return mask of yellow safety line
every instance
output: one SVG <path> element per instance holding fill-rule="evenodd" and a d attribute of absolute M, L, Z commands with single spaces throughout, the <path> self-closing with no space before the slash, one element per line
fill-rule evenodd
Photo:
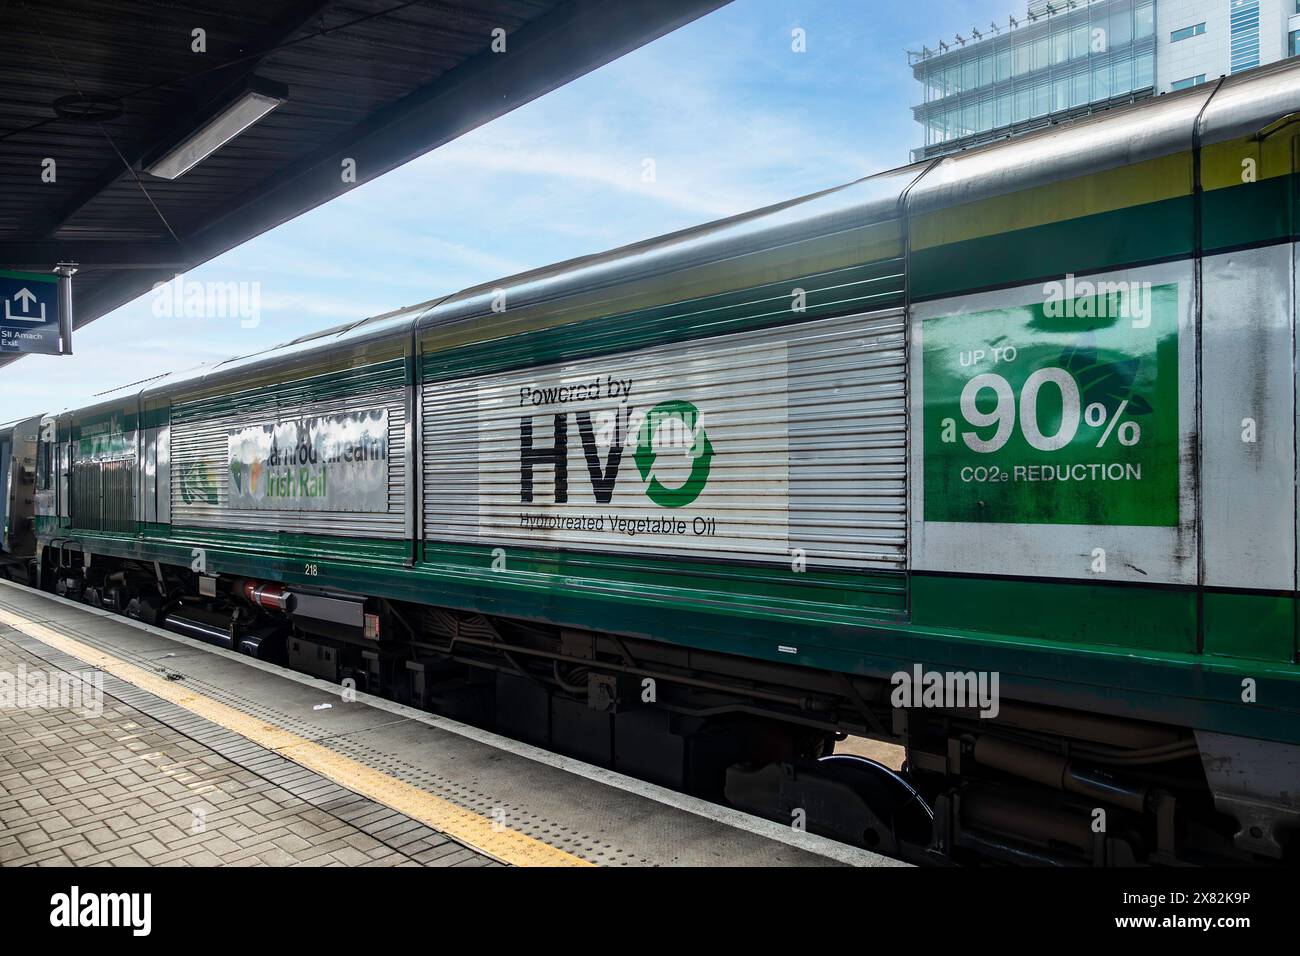
<path fill-rule="evenodd" d="M 4 609 L 0 607 L 0 622 L 82 661 L 240 735 L 367 798 L 396 810 L 504 863 L 525 866 L 593 866 L 588 861 L 466 809 L 284 729 L 194 691 Z"/>

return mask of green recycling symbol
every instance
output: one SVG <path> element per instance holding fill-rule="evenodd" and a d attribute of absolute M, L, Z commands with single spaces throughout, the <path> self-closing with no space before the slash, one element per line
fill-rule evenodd
<path fill-rule="evenodd" d="M 646 493 L 651 500 L 664 507 L 679 508 L 690 504 L 699 496 L 708 480 L 712 458 L 716 454 L 706 432 L 700 429 L 697 447 L 692 447 L 693 461 L 691 472 L 685 483 L 675 489 L 667 487 L 651 475 L 657 455 L 653 448 L 653 438 L 659 424 L 673 417 L 680 418 L 686 429 L 693 429 L 700 416 L 696 407 L 687 401 L 668 400 L 655 405 L 644 418 L 640 427 L 634 459 L 643 480 L 648 482 Z"/>

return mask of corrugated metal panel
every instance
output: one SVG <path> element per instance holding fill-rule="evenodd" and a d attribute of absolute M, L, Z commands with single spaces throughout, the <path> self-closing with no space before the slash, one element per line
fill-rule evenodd
<path fill-rule="evenodd" d="M 896 310 L 815 321 L 520 370 L 426 383 L 423 390 L 424 529 L 435 540 L 791 564 L 794 552 L 802 551 L 809 567 L 902 567 L 906 561 L 906 500 L 903 314 Z M 677 448 L 669 447 L 671 417 L 653 426 L 655 459 L 637 461 L 645 414 L 667 402 L 689 402 L 713 452 L 699 497 L 675 508 L 655 502 L 647 490 L 653 478 L 669 489 L 686 485 L 695 463 L 691 451 L 705 448 L 699 429 L 689 429 Z M 686 532 L 645 530 L 629 535 L 625 520 L 683 519 Z M 557 490 L 555 459 L 542 460 L 558 436 L 567 442 L 565 479 Z M 630 384 L 631 398 L 610 394 L 611 379 Z M 525 442 L 542 457 L 526 468 L 523 461 Z M 712 532 L 695 533 L 697 519 L 714 522 Z M 603 504 L 597 478 L 606 480 Z"/>
<path fill-rule="evenodd" d="M 405 535 L 407 444 L 405 388 L 389 389 L 295 404 L 267 402 L 274 411 L 251 411 L 241 406 L 239 410 L 201 418 L 196 408 L 175 405 L 170 430 L 170 486 L 171 520 L 173 524 L 255 531 L 287 531 L 303 534 L 325 534 L 399 539 Z M 387 514 L 308 511 L 241 510 L 229 508 L 229 432 L 253 424 L 267 424 L 366 409 L 387 408 L 389 431 L 389 506 Z"/>
<path fill-rule="evenodd" d="M 137 471 L 135 455 L 128 457 L 74 461 L 72 473 L 72 522 L 74 527 L 92 530 L 116 532 L 128 532 L 134 530 Z"/>

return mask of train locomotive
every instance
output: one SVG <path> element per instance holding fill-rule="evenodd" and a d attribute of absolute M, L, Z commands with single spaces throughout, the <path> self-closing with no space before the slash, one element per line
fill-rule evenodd
<path fill-rule="evenodd" d="M 1295 862 L 1300 811 L 1300 667 L 1297 660 L 1297 415 L 1296 262 L 1300 68 L 1282 63 L 631 246 L 513 277 L 132 388 L 36 422 L 33 575 L 41 588 L 331 680 L 469 721 L 624 772 L 872 848 L 918 862 L 1106 865 Z M 849 735 L 902 743 L 901 770 L 842 752 Z"/>

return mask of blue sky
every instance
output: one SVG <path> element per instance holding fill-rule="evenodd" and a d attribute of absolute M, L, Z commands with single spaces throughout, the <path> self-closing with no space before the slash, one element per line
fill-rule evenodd
<path fill-rule="evenodd" d="M 149 294 L 78 331 L 73 357 L 31 356 L 0 370 L 0 420 L 82 404 L 95 394 L 155 374 L 266 348 L 317 329 L 398 308 L 541 265 L 607 249 L 822 189 L 906 163 L 921 134 L 909 111 L 920 95 L 903 51 L 1023 12 L 1024 0 L 734 0 L 733 3 L 455 141 L 191 271 L 186 280 L 259 283 L 261 319 L 251 329 L 237 317 L 158 318 Z M 798 27 L 806 33 L 806 53 L 791 51 L 791 32 Z M 654 182 L 642 178 L 646 159 L 654 161 Z"/>

